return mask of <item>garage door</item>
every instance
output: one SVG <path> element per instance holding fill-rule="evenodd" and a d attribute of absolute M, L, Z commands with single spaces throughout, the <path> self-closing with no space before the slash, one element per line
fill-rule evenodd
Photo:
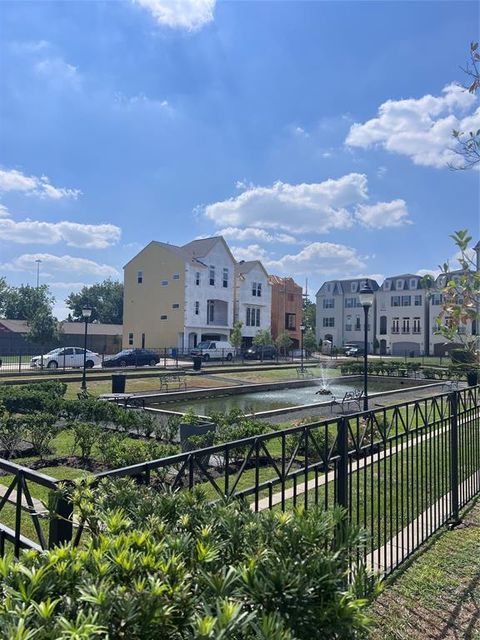
<path fill-rule="evenodd" d="M 391 351 L 392 355 L 399 356 L 404 356 L 406 352 L 408 357 L 412 352 L 416 356 L 420 355 L 420 344 L 413 342 L 401 342 L 392 344 Z"/>

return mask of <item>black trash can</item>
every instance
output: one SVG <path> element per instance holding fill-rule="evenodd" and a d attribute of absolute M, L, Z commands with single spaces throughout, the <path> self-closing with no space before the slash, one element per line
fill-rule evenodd
<path fill-rule="evenodd" d="M 126 378 L 126 374 L 112 374 L 112 393 L 125 393 Z"/>
<path fill-rule="evenodd" d="M 199 371 L 201 370 L 202 362 L 202 357 L 200 356 L 194 356 L 192 357 L 193 361 L 193 367 L 194 371 Z"/>

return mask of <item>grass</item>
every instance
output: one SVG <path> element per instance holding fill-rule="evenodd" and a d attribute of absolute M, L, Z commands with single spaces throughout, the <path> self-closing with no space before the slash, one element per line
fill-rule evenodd
<path fill-rule="evenodd" d="M 451 531 L 443 532 L 434 539 L 420 556 L 388 584 L 384 592 L 371 608 L 370 613 L 373 623 L 373 629 L 370 636 L 371 640 L 423 640 L 464 638 L 470 640 L 480 640 L 480 591 L 480 505 L 478 501 L 465 516 L 464 525 Z"/>

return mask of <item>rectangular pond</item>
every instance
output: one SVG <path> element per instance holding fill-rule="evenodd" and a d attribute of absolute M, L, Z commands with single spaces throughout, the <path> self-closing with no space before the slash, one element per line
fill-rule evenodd
<path fill-rule="evenodd" d="M 258 413 L 275 410 L 326 402 L 332 399 L 332 395 L 320 395 L 316 392 L 322 387 L 319 380 L 317 385 L 312 381 L 312 385 L 299 388 L 286 388 L 269 391 L 250 392 L 232 395 L 225 395 L 218 397 L 208 397 L 157 404 L 149 401 L 149 406 L 182 413 L 192 410 L 196 415 L 207 416 L 217 412 L 225 412 L 235 408 L 247 414 Z M 413 380 L 396 378 L 388 379 L 375 379 L 369 379 L 369 393 L 392 391 L 411 386 Z M 341 401 L 346 392 L 363 386 L 362 381 L 357 378 L 351 382 L 330 380 L 329 387 L 336 399 Z"/>

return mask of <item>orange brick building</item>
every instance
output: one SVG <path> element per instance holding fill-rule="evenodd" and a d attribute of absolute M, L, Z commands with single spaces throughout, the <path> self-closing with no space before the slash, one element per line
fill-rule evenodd
<path fill-rule="evenodd" d="M 300 327 L 302 323 L 303 315 L 303 306 L 302 287 L 295 283 L 293 279 L 288 277 L 283 278 L 275 275 L 269 275 L 269 282 L 272 286 L 271 293 L 271 331 L 273 339 L 276 340 L 279 335 L 285 331 L 289 334 L 293 341 L 293 348 L 298 348 L 300 344 L 301 334 Z"/>

